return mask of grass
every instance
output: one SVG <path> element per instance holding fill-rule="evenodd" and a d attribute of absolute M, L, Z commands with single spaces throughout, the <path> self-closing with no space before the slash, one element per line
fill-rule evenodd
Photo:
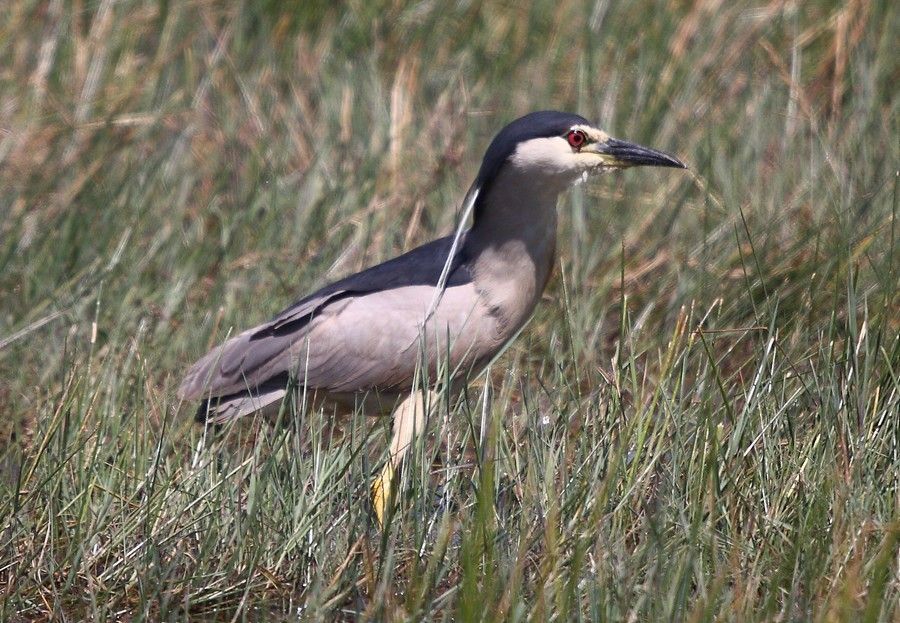
<path fill-rule="evenodd" d="M 321 4 L 16 0 L 0 7 L 0 620 L 640 620 L 900 621 L 900 267 L 898 207 L 898 8 L 892 2 L 632 2 L 441 3 L 351 2 L 340 10 Z M 217 435 L 196 426 L 173 392 L 186 366 L 226 333 L 265 319 L 299 294 L 453 229 L 460 202 L 492 134 L 516 115 L 540 108 L 570 109 L 597 120 L 612 134 L 675 153 L 691 165 L 690 174 L 638 169 L 576 188 L 561 200 L 558 270 L 534 319 L 504 356 L 460 397 L 445 395 L 429 434 L 403 473 L 404 488 L 388 530 L 376 529 L 367 508 L 368 484 L 383 457 L 389 422 L 355 416 L 337 426 L 329 413 L 304 410 L 282 428 L 249 419 Z"/>

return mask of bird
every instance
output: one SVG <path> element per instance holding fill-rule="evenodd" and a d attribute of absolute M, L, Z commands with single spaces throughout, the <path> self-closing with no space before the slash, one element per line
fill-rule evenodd
<path fill-rule="evenodd" d="M 197 421 L 219 424 L 253 413 L 275 413 L 297 392 L 346 408 L 362 408 L 367 414 L 394 414 L 388 459 L 370 487 L 377 521 L 383 526 L 396 490 L 396 472 L 413 441 L 424 427 L 426 414 L 441 383 L 458 389 L 483 370 L 528 321 L 549 281 L 555 263 L 558 197 L 569 187 L 592 174 L 638 166 L 688 168 L 673 155 L 613 137 L 578 114 L 547 110 L 529 113 L 509 123 L 491 140 L 474 181 L 462 201 L 462 216 L 454 232 L 374 266 L 338 280 L 296 300 L 270 320 L 235 335 L 207 353 L 190 367 L 177 392 L 182 401 L 199 401 Z"/>

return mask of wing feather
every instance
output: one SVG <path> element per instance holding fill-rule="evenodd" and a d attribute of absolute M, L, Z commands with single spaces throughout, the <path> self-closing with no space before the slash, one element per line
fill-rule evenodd
<path fill-rule="evenodd" d="M 291 305 L 268 322 L 243 332 L 213 349 L 190 368 L 177 393 L 182 399 L 191 400 L 227 397 L 231 400 L 243 393 L 259 393 L 268 382 L 287 373 L 305 377 L 307 387 L 339 392 L 354 392 L 409 383 L 415 364 L 405 345 L 416 346 L 416 337 L 423 317 L 422 306 L 424 298 L 430 300 L 453 241 L 448 237 L 429 243 L 391 260 L 331 284 Z M 448 289 L 471 286 L 471 279 L 462 257 L 455 257 L 449 274 Z M 232 411 L 244 413 L 246 402 Z"/>

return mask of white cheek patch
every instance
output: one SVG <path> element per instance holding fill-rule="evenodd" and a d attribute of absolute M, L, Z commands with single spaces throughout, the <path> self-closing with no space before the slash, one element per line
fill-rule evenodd
<path fill-rule="evenodd" d="M 558 137 L 548 137 L 528 140 L 518 145 L 510 160 L 517 167 L 524 170 L 543 170 L 554 173 L 561 173 L 573 167 L 572 151 L 565 139 Z"/>
<path fill-rule="evenodd" d="M 563 183 L 582 183 L 591 175 L 607 170 L 602 160 L 594 153 L 587 149 L 581 152 L 573 150 L 564 137 L 545 137 L 525 141 L 519 144 L 509 160 L 513 167 L 532 175 L 536 174 L 561 176 Z M 597 135 L 598 131 L 592 129 L 592 134 Z"/>

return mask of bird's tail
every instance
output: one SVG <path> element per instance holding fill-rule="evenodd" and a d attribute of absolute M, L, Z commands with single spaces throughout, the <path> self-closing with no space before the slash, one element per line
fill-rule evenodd
<path fill-rule="evenodd" d="M 232 419 L 238 418 L 252 413 L 259 412 L 266 417 L 276 415 L 288 391 L 288 384 L 286 379 L 284 384 L 268 383 L 254 391 L 248 391 L 220 397 L 214 397 L 203 400 L 199 406 L 195 415 L 195 420 L 200 423 L 222 424 Z"/>

